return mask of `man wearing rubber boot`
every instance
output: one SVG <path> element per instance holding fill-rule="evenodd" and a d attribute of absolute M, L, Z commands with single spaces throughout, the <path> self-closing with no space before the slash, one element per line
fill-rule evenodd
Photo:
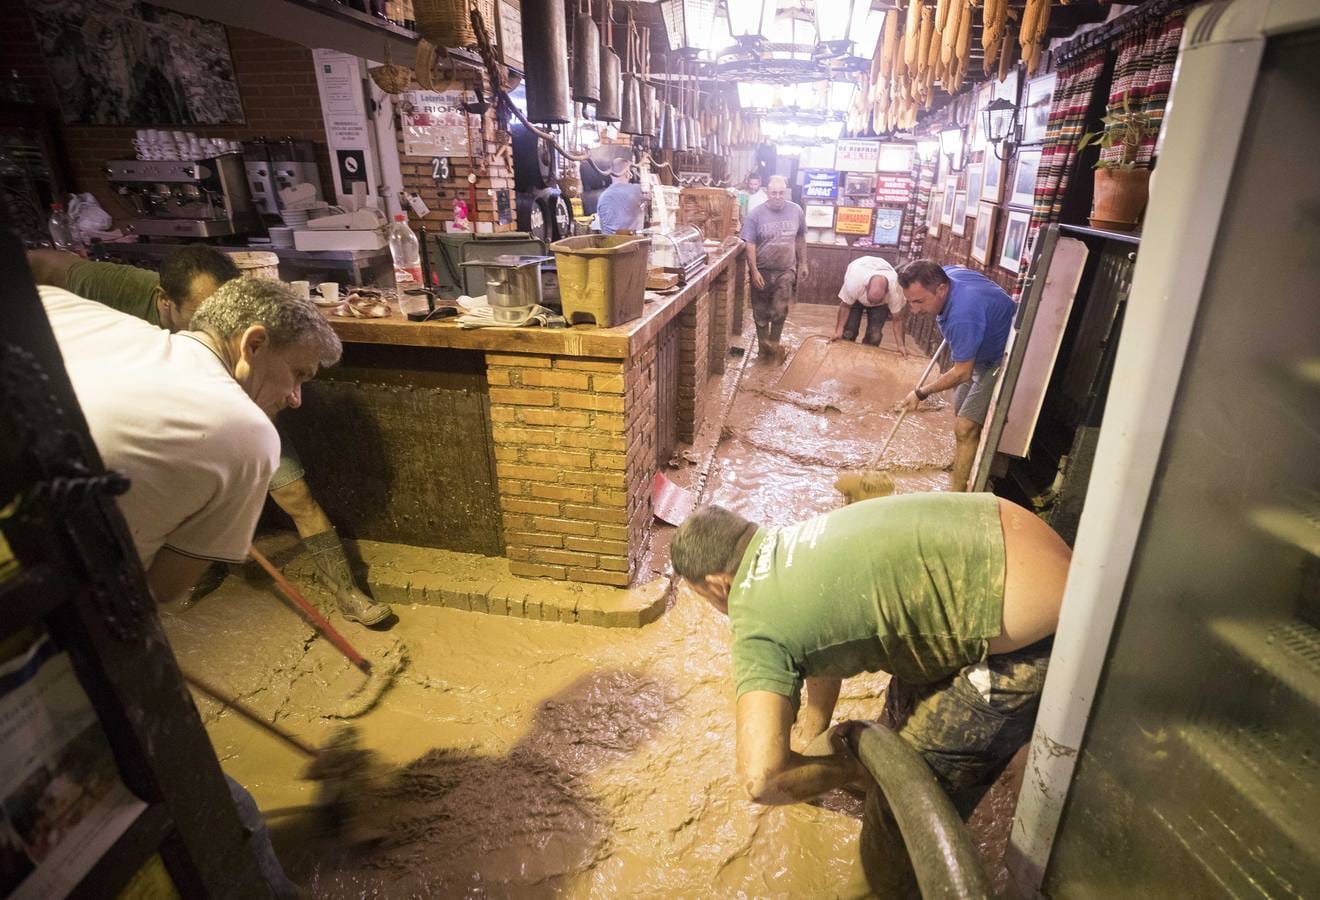
<path fill-rule="evenodd" d="M 38 250 L 28 252 L 28 261 L 38 284 L 60 287 L 176 333 L 186 330 L 201 304 L 227 282 L 239 277 L 239 269 L 229 257 L 209 246 L 189 245 L 173 252 L 163 263 L 160 274 L 136 267 L 104 262 L 91 262 L 66 251 Z M 272 499 L 291 518 L 313 561 L 319 580 L 334 595 L 337 608 L 346 619 L 370 626 L 390 619 L 391 609 L 368 598 L 357 586 L 336 531 L 310 490 L 299 456 L 288 436 L 280 429 L 280 461 L 268 490 Z M 219 586 L 228 569 L 218 564 L 202 574 L 193 596 L 202 596 Z"/>
<path fill-rule="evenodd" d="M 808 271 L 805 259 L 805 218 L 802 208 L 788 199 L 788 186 L 784 177 L 777 175 L 770 178 L 767 191 L 767 201 L 750 212 L 744 220 L 740 235 L 746 243 L 751 283 L 751 305 L 758 338 L 758 358 L 770 362 L 784 359 L 780 338 L 790 305 L 794 302 L 798 283 L 807 277 Z"/>
<path fill-rule="evenodd" d="M 803 802 L 839 786 L 868 785 L 861 849 L 868 892 L 905 897 L 916 891 L 906 849 L 880 792 L 850 747 L 851 724 L 829 728 L 843 677 L 882 670 L 893 676 L 878 717 L 918 752 L 964 817 L 1031 734 L 1070 560 L 1070 549 L 1046 524 L 1026 510 L 988 494 L 924 493 L 866 500 L 785 528 L 762 528 L 719 506 L 701 509 L 679 528 L 672 547 L 673 570 L 698 594 L 729 617 L 736 693 L 736 753 L 739 778 L 752 801 L 768 805 Z M 789 747 L 795 718 L 803 744 L 815 743 L 808 754 Z"/>

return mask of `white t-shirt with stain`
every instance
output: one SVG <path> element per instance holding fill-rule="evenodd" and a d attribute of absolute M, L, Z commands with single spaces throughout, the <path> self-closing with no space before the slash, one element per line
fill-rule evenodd
<path fill-rule="evenodd" d="M 868 286 L 873 276 L 880 275 L 887 279 L 888 288 L 883 302 L 887 304 L 891 314 L 896 315 L 906 306 L 906 299 L 898 284 L 896 271 L 888 261 L 878 257 L 861 257 L 852 261 L 847 267 L 839 297 L 843 304 L 848 305 L 859 303 L 864 306 L 878 306 L 868 299 Z"/>
<path fill-rule="evenodd" d="M 189 557 L 234 562 L 245 560 L 280 450 L 280 439 L 270 419 L 256 406 L 209 347 L 185 334 L 175 334 L 62 289 L 42 286 L 40 294 L 84 416 L 106 467 L 130 478 L 131 488 L 117 499 L 144 567 L 149 567 L 163 545 Z"/>

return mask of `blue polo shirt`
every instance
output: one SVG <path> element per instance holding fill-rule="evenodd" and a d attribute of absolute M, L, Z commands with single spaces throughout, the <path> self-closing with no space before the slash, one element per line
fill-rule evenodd
<path fill-rule="evenodd" d="M 979 272 L 960 266 L 945 266 L 944 270 L 951 282 L 945 306 L 936 320 L 944 338 L 948 341 L 953 362 L 962 362 L 973 358 L 976 365 L 992 365 L 998 363 L 1003 356 L 1016 311 L 1016 304 L 998 285 Z"/>

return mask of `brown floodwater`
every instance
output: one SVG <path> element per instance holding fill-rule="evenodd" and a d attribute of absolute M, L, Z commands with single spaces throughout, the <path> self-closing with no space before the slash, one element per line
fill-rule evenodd
<path fill-rule="evenodd" d="M 296 754 L 207 700 L 197 701 L 224 767 L 270 812 L 276 846 L 291 875 L 319 897 L 542 896 L 832 896 L 852 873 L 861 804 L 839 792 L 813 805 L 767 808 L 748 803 L 734 777 L 733 701 L 726 620 L 685 590 L 677 590 L 661 620 L 640 630 L 606 629 L 497 617 L 427 606 L 397 607 L 399 622 L 384 635 L 346 624 L 347 637 L 373 659 L 404 651 L 409 663 L 373 709 L 353 722 L 381 765 L 357 790 L 354 829 L 382 838 L 365 847 L 316 831 L 309 810 L 316 788 L 299 778 L 304 762 Z M 916 382 L 925 361 L 880 350 L 834 346 L 803 383 L 781 383 L 783 368 L 731 359 L 730 372 L 710 384 L 712 410 L 729 408 L 728 421 L 704 433 L 670 476 L 679 482 L 766 524 L 787 523 L 842 504 L 833 483 L 842 468 L 869 464 L 895 418 L 888 408 Z M 235 576 L 199 603 L 167 611 L 166 628 L 183 667 L 230 689 L 268 717 L 313 742 L 325 741 L 341 722 L 327 717 L 366 680 L 278 600 L 268 584 Z M 944 490 L 953 449 L 948 410 L 937 408 L 910 416 L 894 441 L 897 491 Z M 1016 790 L 1008 774 L 981 806 L 973 823 L 982 852 L 997 873 Z M 838 718 L 874 718 L 880 709 L 886 675 L 848 679 L 839 704 Z M 795 307 L 784 337 L 789 348 L 833 325 L 833 308 Z M 649 568 L 663 571 L 671 529 L 659 525 Z M 297 546 L 284 534 L 262 540 L 268 553 L 287 558 Z"/>

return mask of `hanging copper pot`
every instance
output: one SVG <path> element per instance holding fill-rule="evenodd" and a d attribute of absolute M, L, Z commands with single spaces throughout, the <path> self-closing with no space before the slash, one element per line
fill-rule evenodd
<path fill-rule="evenodd" d="M 525 52 L 526 90 L 528 118 L 533 122 L 547 124 L 563 124 L 571 120 L 571 107 L 568 70 L 567 22 L 563 0 L 522 0 L 520 18 L 524 34 L 539 36 L 535 42 L 529 41 Z"/>
<path fill-rule="evenodd" d="M 616 53 L 608 47 L 602 45 L 599 58 L 600 74 L 600 99 L 597 104 L 596 113 L 597 120 L 607 122 L 621 122 L 624 89 L 623 85 L 621 61 Z"/>
<path fill-rule="evenodd" d="M 572 73 L 572 99 L 578 102 L 595 104 L 599 102 L 601 93 L 601 75 L 600 66 L 601 46 L 599 30 L 593 18 L 587 12 L 579 11 L 574 20 L 574 31 Z"/>
<path fill-rule="evenodd" d="M 627 72 L 622 75 L 622 90 L 621 99 L 622 103 L 620 129 L 622 133 L 633 135 L 639 135 L 644 133 L 641 123 L 641 94 L 638 79 L 633 73 Z"/>

